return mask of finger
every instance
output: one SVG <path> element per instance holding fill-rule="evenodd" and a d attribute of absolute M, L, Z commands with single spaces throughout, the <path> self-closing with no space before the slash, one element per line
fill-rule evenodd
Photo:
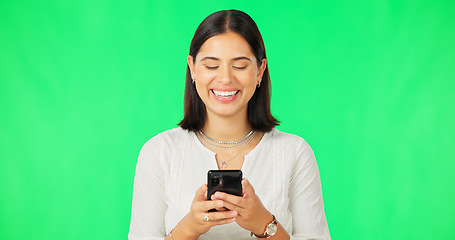
<path fill-rule="evenodd" d="M 212 209 L 223 208 L 224 206 L 224 202 L 221 200 L 209 200 L 201 203 L 200 208 L 199 210 L 205 212 L 206 212 Z"/>
<path fill-rule="evenodd" d="M 244 208 L 233 204 L 228 202 L 224 202 L 224 204 L 225 208 L 232 211 L 233 210 L 237 211 L 239 215 L 242 215 L 242 213 L 244 209 Z"/>
<path fill-rule="evenodd" d="M 211 199 L 212 200 L 220 200 L 220 198 L 216 196 L 218 196 L 219 195 L 212 194 Z"/>
<path fill-rule="evenodd" d="M 205 201 L 204 196 L 206 193 L 207 189 L 207 185 L 205 184 L 203 184 L 196 192 L 194 199 L 196 201 Z"/>
<path fill-rule="evenodd" d="M 220 207 L 222 208 L 214 208 L 218 211 L 228 211 L 230 210 L 225 207 Z M 225 206 L 225 203 L 224 204 Z"/>
<path fill-rule="evenodd" d="M 208 213 L 209 221 L 216 221 L 225 219 L 229 219 L 234 218 L 238 215 L 237 211 L 226 211 L 222 212 L 210 212 Z"/>
<path fill-rule="evenodd" d="M 253 187 L 249 181 L 245 178 L 244 178 L 241 183 L 242 183 L 243 189 L 243 197 L 248 198 L 249 196 L 253 196 L 255 195 L 255 191 Z"/>
<path fill-rule="evenodd" d="M 229 194 L 222 192 L 217 192 L 213 195 L 214 197 L 214 199 L 218 199 L 222 200 L 226 202 L 229 202 L 235 205 L 242 206 L 243 206 L 243 197 L 241 197 Z"/>
<path fill-rule="evenodd" d="M 236 221 L 236 218 L 234 217 L 229 219 L 216 220 L 212 221 L 212 220 L 209 221 L 212 226 L 222 225 L 224 224 L 231 223 Z"/>

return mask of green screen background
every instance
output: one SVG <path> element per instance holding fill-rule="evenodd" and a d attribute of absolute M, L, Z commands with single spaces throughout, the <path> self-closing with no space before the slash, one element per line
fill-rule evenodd
<path fill-rule="evenodd" d="M 1 1 L 0 6 L 0 200 L 0 239 L 126 239 L 129 226 L 134 173 L 138 152 L 145 141 L 162 131 L 175 127 L 182 117 L 184 80 L 189 43 L 198 24 L 209 14 L 218 10 L 235 8 L 248 12 L 258 24 L 265 41 L 273 86 L 272 111 L 282 123 L 277 129 L 303 136 L 314 149 L 320 170 L 328 225 L 333 239 L 455 239 L 455 153 L 455 70 L 455 4 L 451 1 L 419 0 L 333 1 L 168 1 L 61 1 Z"/>

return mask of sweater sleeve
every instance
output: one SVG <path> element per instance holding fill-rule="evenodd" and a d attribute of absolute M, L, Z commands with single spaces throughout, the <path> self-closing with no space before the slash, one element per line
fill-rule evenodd
<path fill-rule="evenodd" d="M 165 179 L 163 157 L 164 143 L 160 140 L 158 135 L 147 142 L 142 148 L 139 155 L 137 163 L 134 182 L 131 219 L 128 239 L 133 240 L 159 240 L 164 239 L 166 235 L 165 228 L 165 215 L 167 207 L 165 201 L 164 187 Z"/>
<path fill-rule="evenodd" d="M 293 136 L 297 139 L 290 139 L 294 142 L 289 142 L 284 146 L 293 146 L 293 149 L 289 149 L 284 153 L 289 153 L 288 159 L 293 159 L 293 170 L 291 176 L 289 188 L 289 209 L 292 215 L 293 231 L 291 234 L 291 240 L 318 239 L 331 239 L 330 236 L 324 210 L 321 185 L 318 167 L 315 158 L 313 151 L 307 143 L 301 137 Z"/>

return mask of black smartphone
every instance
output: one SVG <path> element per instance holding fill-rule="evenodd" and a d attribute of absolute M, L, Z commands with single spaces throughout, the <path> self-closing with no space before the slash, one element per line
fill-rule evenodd
<path fill-rule="evenodd" d="M 242 187 L 241 183 L 242 179 L 242 170 L 208 170 L 208 188 L 207 197 L 210 201 L 212 196 L 216 191 L 225 192 L 233 195 L 242 196 Z"/>

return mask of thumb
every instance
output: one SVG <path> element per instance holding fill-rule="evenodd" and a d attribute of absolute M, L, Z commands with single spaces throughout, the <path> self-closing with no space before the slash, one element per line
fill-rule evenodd
<path fill-rule="evenodd" d="M 248 198 L 250 196 L 254 196 L 255 194 L 254 188 L 253 187 L 249 181 L 245 178 L 244 178 L 241 183 L 242 183 L 243 189 L 243 197 Z"/>
<path fill-rule="evenodd" d="M 194 199 L 194 201 L 205 201 L 206 199 L 207 189 L 207 187 L 208 189 L 207 184 L 203 184 L 196 192 Z"/>

